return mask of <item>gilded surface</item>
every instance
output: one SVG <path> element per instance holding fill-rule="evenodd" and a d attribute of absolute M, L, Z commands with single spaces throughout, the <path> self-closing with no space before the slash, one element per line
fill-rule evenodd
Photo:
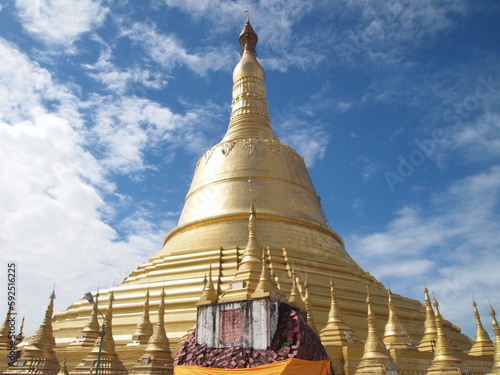
<path fill-rule="evenodd" d="M 279 281 L 279 287 L 286 296 L 290 296 L 295 278 L 303 280 L 308 273 L 308 310 L 319 330 L 326 325 L 331 304 L 329 281 L 334 278 L 339 308 L 346 325 L 362 340 L 368 336 L 365 299 L 366 286 L 370 286 L 373 315 L 385 322 L 388 317 L 387 290 L 371 275 L 359 267 L 346 251 L 341 237 L 328 227 L 322 212 L 320 202 L 302 158 L 292 149 L 279 141 L 271 128 L 265 98 L 264 72 L 254 55 L 257 37 L 251 28 L 246 26 L 240 38 L 243 53 L 241 62 L 234 71 L 233 108 L 227 132 L 221 142 L 205 153 L 198 164 L 177 227 L 167 234 L 162 249 L 130 274 L 114 291 L 116 297 L 113 322 L 117 353 L 130 369 L 144 351 L 144 346 L 125 347 L 142 316 L 145 292 L 149 289 L 151 294 L 150 305 L 151 311 L 158 311 L 163 285 L 167 291 L 165 306 L 165 321 L 173 353 L 196 321 L 196 306 L 204 286 L 205 276 L 211 265 L 215 292 L 219 295 L 227 291 L 237 275 L 238 266 L 243 262 L 245 245 L 248 241 L 248 206 L 253 196 L 258 207 L 256 223 L 258 230 L 258 266 L 237 282 L 257 284 L 262 270 L 260 256 L 263 247 L 274 278 Z M 61 356 L 69 355 L 71 369 L 88 354 L 79 348 L 72 349 L 67 346 L 78 336 L 88 320 L 91 311 L 86 301 L 77 300 L 67 309 L 57 314 L 53 322 L 54 330 Z M 420 302 L 394 295 L 394 302 L 397 306 L 399 319 L 414 342 L 419 342 L 423 335 L 426 311 Z M 460 350 L 468 350 L 470 346 L 468 339 L 447 322 L 442 328 Z M 351 353 L 350 363 L 360 362 L 359 352 L 346 345 L 346 353 Z M 111 290 L 102 290 L 102 300 L 109 298 Z M 367 339 L 369 352 L 373 350 L 373 342 Z M 381 331 L 382 325 L 371 329 Z"/>

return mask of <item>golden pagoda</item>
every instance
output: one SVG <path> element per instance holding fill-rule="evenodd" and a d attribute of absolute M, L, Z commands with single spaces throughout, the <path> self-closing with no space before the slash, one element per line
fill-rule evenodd
<path fill-rule="evenodd" d="M 113 375 L 123 375 L 127 373 L 125 368 L 119 359 L 115 349 L 115 344 L 112 331 L 113 303 L 114 296 L 113 291 L 111 291 L 109 298 L 109 304 L 106 312 L 103 330 L 105 334 L 97 339 L 91 351 L 82 359 L 81 363 L 70 372 L 71 375 L 84 375 L 91 373 Z"/>
<path fill-rule="evenodd" d="M 52 319 L 55 294 L 55 290 L 50 294 L 49 302 L 45 314 L 44 319 L 34 336 L 31 337 L 27 345 L 23 347 L 22 351 L 20 356 L 13 366 L 8 368 L 3 374 L 27 374 L 56 375 L 59 371 L 61 367 L 55 353 L 55 341 L 52 328 Z"/>
<path fill-rule="evenodd" d="M 418 345 L 418 350 L 420 351 L 433 352 L 435 345 L 437 337 L 437 330 L 435 316 L 431 301 L 428 293 L 428 289 L 424 287 L 425 308 L 426 312 L 426 316 L 424 326 L 425 328 L 424 333 Z"/>
<path fill-rule="evenodd" d="M 122 283 L 112 289 L 117 301 L 113 305 L 113 346 L 127 368 L 132 369 L 148 344 L 142 342 L 134 346 L 127 346 L 145 314 L 144 297 L 149 289 L 151 295 L 159 295 L 164 286 L 169 292 L 165 302 L 165 318 L 171 350 L 174 354 L 195 324 L 198 306 L 238 301 L 255 297 L 257 292 L 289 303 L 307 313 L 309 323 L 319 331 L 327 326 L 332 303 L 330 281 L 333 280 L 344 323 L 360 338 L 368 336 L 369 326 L 366 316 L 365 291 L 369 286 L 371 298 L 377 301 L 378 315 L 388 320 L 390 314 L 385 307 L 387 292 L 383 285 L 356 263 L 346 251 L 341 237 L 329 227 L 303 158 L 294 150 L 279 140 L 272 129 L 267 109 L 265 73 L 256 56 L 257 36 L 248 19 L 240 35 L 241 57 L 233 72 L 232 109 L 227 130 L 221 141 L 203 154 L 199 160 L 176 227 L 166 234 L 161 249 L 129 275 Z M 89 353 L 83 348 L 69 347 L 89 321 L 90 308 L 86 300 L 80 299 L 54 317 L 53 326 L 60 359 L 68 352 L 68 366 L 70 370 L 88 357 L 95 361 L 96 347 Z M 426 310 L 421 303 L 395 294 L 391 297 L 398 310 L 398 318 L 409 337 L 419 343 L 423 339 Z M 471 345 L 469 339 L 450 323 L 441 328 L 452 338 L 459 351 L 467 352 Z M 354 350 L 348 354 L 358 362 L 363 352 Z M 161 301 L 149 301 L 149 309 L 159 309 Z M 296 275 L 306 275 L 303 288 Z M 110 291 L 101 291 L 101 298 L 110 298 Z M 335 351 L 340 358 L 346 354 L 341 351 Z"/>
<path fill-rule="evenodd" d="M 2 351 L 7 350 L 10 348 L 11 340 L 10 336 L 11 332 L 10 327 L 11 314 L 11 310 L 9 307 L 4 322 L 0 328 L 0 350 Z"/>
<path fill-rule="evenodd" d="M 165 313 L 165 292 L 163 288 L 161 295 L 157 322 L 153 333 L 148 341 L 146 349 L 130 372 L 131 375 L 151 375 L 149 374 L 163 375 L 172 374 L 172 366 L 173 360 L 169 341 L 165 329 L 164 315 Z"/>
<path fill-rule="evenodd" d="M 212 269 L 210 264 L 209 266 L 209 270 L 208 275 L 205 279 L 204 281 L 204 285 L 201 297 L 197 304 L 199 305 L 208 304 L 213 304 L 217 302 L 218 300 L 218 294 L 213 283 L 212 276 Z"/>
<path fill-rule="evenodd" d="M 367 292 L 366 302 L 368 309 L 367 317 L 368 325 L 368 332 L 365 344 L 362 358 L 356 370 L 355 375 L 367 374 L 374 375 L 397 374 L 398 372 L 395 364 L 378 332 L 376 324 L 376 318 L 372 308 L 373 302 L 368 289 Z"/>
<path fill-rule="evenodd" d="M 153 332 L 153 327 L 150 321 L 149 314 L 149 288 L 146 293 L 146 298 L 144 304 L 143 313 L 141 319 L 137 325 L 136 329 L 131 338 L 131 341 L 127 345 L 129 346 L 134 345 L 138 345 L 143 344 L 148 342 Z"/>
<path fill-rule="evenodd" d="M 92 310 L 91 315 L 89 319 L 84 327 L 81 332 L 81 335 L 76 338 L 69 346 L 82 347 L 93 347 L 99 335 L 98 309 L 97 306 L 98 306 L 99 292 L 97 292 L 95 296 L 95 302 L 92 306 Z"/>
<path fill-rule="evenodd" d="M 462 364 L 460 360 L 456 355 L 452 344 L 443 329 L 443 319 L 439 310 L 439 305 L 435 297 L 433 302 L 435 310 L 435 315 L 437 331 L 437 336 L 434 353 L 434 357 L 430 366 L 427 372 L 430 375 L 445 375 L 460 374 L 462 371 Z"/>
<path fill-rule="evenodd" d="M 0 328 L 0 353 L 3 353 L 3 357 L 0 361 L 0 371 L 5 369 L 10 365 L 15 362 L 16 358 L 15 343 L 13 343 L 11 328 L 11 314 L 12 312 L 9 305 L 7 312 L 6 317 L 4 322 Z"/>
<path fill-rule="evenodd" d="M 475 337 L 473 345 L 469 351 L 468 355 L 476 356 L 493 355 L 495 350 L 494 346 L 488 334 L 484 328 L 482 324 L 476 302 L 473 299 L 472 304 L 473 307 L 476 325 Z"/>
<path fill-rule="evenodd" d="M 495 345 L 494 360 L 492 369 L 489 371 L 488 375 L 499 374 L 500 374 L 500 329 L 496 316 L 495 310 L 490 306 L 490 313 L 492 321 L 493 330 L 495 338 Z"/>
<path fill-rule="evenodd" d="M 353 343 L 361 343 L 358 337 L 353 331 L 344 321 L 338 304 L 334 286 L 333 277 L 330 282 L 331 304 L 327 322 L 325 327 L 320 332 L 321 341 L 325 347 L 332 345 L 337 346 L 344 346 Z"/>
<path fill-rule="evenodd" d="M 385 345 L 388 350 L 393 349 L 416 349 L 404 327 L 400 321 L 395 310 L 392 291 L 389 288 L 388 293 L 388 301 L 389 315 L 388 320 L 385 327 L 383 339 Z"/>

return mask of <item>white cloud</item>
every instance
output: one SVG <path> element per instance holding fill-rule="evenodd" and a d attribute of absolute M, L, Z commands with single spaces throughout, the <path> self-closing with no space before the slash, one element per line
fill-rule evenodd
<path fill-rule="evenodd" d="M 100 38 L 94 38 L 103 46 L 103 50 L 95 64 L 82 64 L 87 71 L 88 76 L 103 84 L 107 90 L 112 91 L 120 95 L 126 93 L 134 84 L 138 84 L 145 88 L 157 90 L 164 88 L 168 83 L 166 75 L 161 72 L 150 69 L 145 69 L 137 65 L 130 68 L 120 68 L 111 62 L 113 58 L 111 47 Z"/>
<path fill-rule="evenodd" d="M 384 230 L 372 233 L 350 235 L 347 240 L 350 253 L 372 272 L 378 279 L 391 281 L 391 285 L 398 285 L 400 289 L 398 293 L 421 299 L 421 289 L 426 285 L 435 291 L 449 320 L 465 322 L 464 327 L 469 335 L 473 332 L 474 323 L 470 315 L 470 295 L 465 295 L 466 291 L 484 302 L 489 297 L 494 305 L 500 306 L 500 301 L 496 292 L 500 277 L 495 268 L 500 262 L 500 239 L 496 234 L 500 229 L 500 214 L 497 209 L 500 199 L 500 166 L 495 166 L 481 173 L 469 176 L 450 185 L 448 189 L 435 194 L 428 209 L 409 207 L 402 208 Z"/>
<path fill-rule="evenodd" d="M 453 0 L 445 2 L 437 2 L 433 0 L 424 0 L 416 2 L 393 0 L 383 2 L 367 0 L 345 0 L 345 7 L 338 7 L 339 20 L 349 20 L 350 26 L 337 36 L 332 39 L 334 47 L 343 58 L 351 62 L 361 63 L 366 60 L 357 58 L 360 54 L 365 56 L 373 63 L 401 63 L 417 44 L 434 37 L 445 30 L 455 27 L 457 16 L 462 16 L 468 12 L 468 6 L 464 0 Z"/>
<path fill-rule="evenodd" d="M 459 125 L 447 128 L 444 136 L 437 145 L 437 151 L 436 156 L 442 162 L 448 162 L 459 159 L 466 163 L 493 161 L 497 160 L 500 156 L 500 111 L 496 112 L 497 113 L 488 111 L 473 121 L 467 122 L 463 122 Z"/>
<path fill-rule="evenodd" d="M 15 46 L 0 39 L 0 95 L 1 99 L 0 126 L 0 190 L 0 258 L 2 265 L 15 260 L 18 267 L 17 280 L 19 313 L 29 312 L 26 328 L 26 334 L 32 334 L 42 320 L 43 312 L 54 281 L 57 285 L 56 310 L 64 308 L 78 295 L 96 287 L 94 279 L 107 283 L 119 282 L 149 255 L 157 251 L 166 227 L 171 226 L 169 222 L 152 224 L 147 211 L 135 213 L 134 220 L 120 219 L 128 229 L 123 237 L 104 219 L 114 215 L 115 208 L 107 199 L 115 194 L 115 185 L 107 179 L 108 171 L 86 148 L 91 140 L 79 112 L 88 107 L 88 103 L 82 103 L 70 88 L 55 82 L 51 74 L 17 50 Z M 162 112 L 143 106 L 140 114 L 161 127 Z M 1 290 L 0 297 L 6 301 L 5 290 Z"/>
<path fill-rule="evenodd" d="M 201 106 L 192 106 L 185 114 L 177 114 L 153 101 L 136 97 L 101 97 L 95 96 L 91 107 L 94 125 L 92 132 L 95 143 L 102 153 L 101 164 L 114 173 L 127 174 L 153 168 L 146 158 L 146 151 L 151 154 L 161 144 L 163 153 L 180 148 L 198 154 L 204 149 L 208 147 L 207 137 L 203 132 L 211 128 L 211 120 L 217 117 L 221 109 L 208 103 L 205 107 Z"/>
<path fill-rule="evenodd" d="M 18 15 L 24 28 L 35 37 L 43 41 L 51 44 L 69 46 L 83 34 L 92 30 L 102 25 L 106 17 L 108 10 L 103 1 L 97 0 L 81 0 L 77 1 L 65 0 L 43 0 L 39 1 L 25 0 L 16 0 L 15 5 L 18 10 Z"/>
<path fill-rule="evenodd" d="M 81 122 L 74 96 L 70 87 L 59 85 L 53 81 L 49 72 L 41 67 L 36 63 L 29 62 L 26 56 L 18 50 L 16 46 L 0 38 L 0 58 L 2 62 L 0 66 L 0 120 L 12 123 L 32 119 L 36 109 L 44 105 L 51 105 L 57 111 L 72 121 L 73 126 L 80 126 Z"/>
<path fill-rule="evenodd" d="M 178 66 L 186 66 L 199 75 L 205 75 L 208 71 L 229 70 L 232 66 L 232 62 L 230 56 L 236 57 L 236 50 L 228 46 L 220 46 L 216 47 L 208 46 L 201 51 L 190 52 L 185 48 L 180 40 L 175 35 L 165 35 L 158 32 L 155 26 L 139 23 L 135 23 L 128 29 L 122 29 L 122 35 L 128 37 L 142 47 L 151 60 L 159 64 L 167 73 Z"/>

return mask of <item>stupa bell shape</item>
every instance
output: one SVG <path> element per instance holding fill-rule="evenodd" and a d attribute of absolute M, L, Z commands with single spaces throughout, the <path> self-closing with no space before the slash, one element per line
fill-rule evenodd
<path fill-rule="evenodd" d="M 14 365 L 9 367 L 3 374 L 32 374 L 55 375 L 58 373 L 61 367 L 55 353 L 55 341 L 52 328 L 52 318 L 55 295 L 55 288 L 50 297 L 43 321 L 34 335 L 30 339 L 28 345 L 24 346 L 20 356 Z"/>
<path fill-rule="evenodd" d="M 492 342 L 488 334 L 484 328 L 482 324 L 476 302 L 473 299 L 472 306 L 473 306 L 476 325 L 476 329 L 474 343 L 468 354 L 474 356 L 493 355 L 495 350 Z"/>
<path fill-rule="evenodd" d="M 416 349 L 416 348 L 411 341 L 404 327 L 400 321 L 396 313 L 394 304 L 392 291 L 389 288 L 388 293 L 388 299 L 389 315 L 388 320 L 385 327 L 383 339 L 385 345 L 388 350 L 393 349 Z"/>

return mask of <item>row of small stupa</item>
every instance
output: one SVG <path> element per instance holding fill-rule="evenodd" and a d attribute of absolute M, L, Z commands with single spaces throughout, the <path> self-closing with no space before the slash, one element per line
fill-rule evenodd
<path fill-rule="evenodd" d="M 112 332 L 113 296 L 111 292 L 107 309 L 103 319 L 105 327 L 101 341 L 99 324 L 98 293 L 91 315 L 80 336 L 69 346 L 91 347 L 89 352 L 78 365 L 68 373 L 65 359 L 61 366 L 56 354 L 55 340 L 52 331 L 52 316 L 55 295 L 53 291 L 42 323 L 36 332 L 22 348 L 19 357 L 13 366 L 5 369 L 1 374 L 85 374 L 94 373 L 100 351 L 100 374 L 171 374 L 173 359 L 165 327 L 164 317 L 165 311 L 165 291 L 161 290 L 157 321 L 154 327 L 150 320 L 149 309 L 150 292 L 146 293 L 143 314 L 128 345 L 145 345 L 144 352 L 129 372 L 120 360 L 116 351 Z M 331 296 L 331 305 L 326 326 L 318 333 L 321 341 L 331 358 L 335 374 L 350 373 L 335 356 L 336 349 L 349 346 L 363 348 L 363 354 L 355 369 L 355 374 L 365 374 L 408 373 L 408 369 L 402 368 L 394 351 L 409 351 L 415 353 L 429 353 L 430 365 L 425 372 L 429 374 L 455 374 L 468 372 L 463 359 L 465 354 L 456 352 L 443 327 L 443 321 L 436 298 L 432 303 L 425 288 L 425 306 L 426 312 L 425 331 L 418 345 L 413 344 L 403 325 L 399 321 L 392 298 L 392 291 L 388 291 L 388 318 L 382 337 L 376 326 L 376 318 L 372 308 L 372 300 L 368 291 L 367 295 L 368 315 L 368 333 L 364 344 L 343 320 L 337 301 L 333 280 L 330 284 Z M 490 305 L 490 311 L 496 343 L 492 342 L 482 325 L 476 304 L 473 303 L 476 326 L 475 340 L 468 354 L 469 357 L 488 357 L 492 367 L 488 374 L 500 374 L 500 329 L 493 309 Z M 292 291 L 286 301 L 294 308 L 304 313 L 311 328 L 317 332 L 310 307 L 307 273 L 303 285 L 294 274 Z M 280 292 L 264 261 L 258 282 L 253 292 L 255 297 L 275 295 Z M 214 304 L 220 301 L 212 280 L 211 269 L 206 277 L 199 305 Z M 0 332 L 0 349 L 6 354 L 10 345 L 9 332 L 9 312 Z"/>

